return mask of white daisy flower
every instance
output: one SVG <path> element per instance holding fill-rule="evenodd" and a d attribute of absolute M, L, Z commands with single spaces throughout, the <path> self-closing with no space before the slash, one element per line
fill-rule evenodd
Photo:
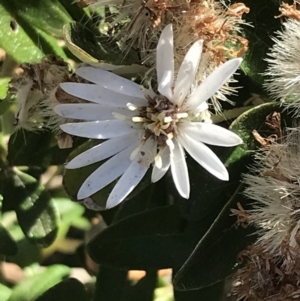
<path fill-rule="evenodd" d="M 86 121 L 61 125 L 61 129 L 68 134 L 95 139 L 110 139 L 82 153 L 67 164 L 66 168 L 72 169 L 82 167 L 105 159 L 109 159 L 104 163 L 85 180 L 78 192 L 78 199 L 87 198 L 120 177 L 109 196 L 105 207 L 110 208 L 119 204 L 139 183 L 153 162 L 152 183 L 162 178 L 170 167 L 176 187 L 182 197 L 189 198 L 190 188 L 184 149 L 203 167 L 221 180 L 228 180 L 228 173 L 224 165 L 218 158 L 204 143 L 221 146 L 234 146 L 242 143 L 240 137 L 228 130 L 213 124 L 201 122 L 201 114 L 207 110 L 206 102 L 227 80 L 236 70 L 241 63 L 241 59 L 234 59 L 227 62 L 214 71 L 199 87 L 193 87 L 194 78 L 200 60 L 203 40 L 196 41 L 189 50 L 184 59 L 175 78 L 174 73 L 173 34 L 172 25 L 168 25 L 162 32 L 157 47 L 157 67 L 158 93 L 156 94 L 151 90 L 145 90 L 137 84 L 107 71 L 91 67 L 82 67 L 77 70 L 78 75 L 96 84 L 62 83 L 61 87 L 68 93 L 92 102 L 85 104 L 63 104 L 55 107 L 56 113 L 64 117 Z"/>

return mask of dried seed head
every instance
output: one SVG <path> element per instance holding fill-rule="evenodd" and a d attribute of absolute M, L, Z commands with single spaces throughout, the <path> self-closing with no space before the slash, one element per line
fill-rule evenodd
<path fill-rule="evenodd" d="M 300 300 L 300 223 L 299 214 L 300 204 L 299 200 L 300 194 L 300 128 L 291 128 L 286 130 L 287 134 L 283 136 L 283 131 L 279 129 L 273 121 L 272 126 L 277 133 L 277 140 L 268 139 L 262 150 L 256 153 L 256 161 L 251 173 L 244 175 L 244 183 L 246 184 L 245 195 L 254 201 L 250 210 L 241 209 L 232 211 L 239 217 L 240 223 L 253 225 L 257 229 L 256 233 L 258 237 L 256 242 L 241 253 L 240 257 L 245 265 L 239 272 L 232 290 L 238 296 L 237 300 L 268 300 L 272 301 L 295 300 Z"/>
<path fill-rule="evenodd" d="M 300 264 L 299 248 L 295 257 L 291 259 L 291 265 L 286 265 L 284 258 L 275 256 L 266 250 L 263 246 L 253 245 L 250 246 L 240 254 L 240 261 L 246 265 L 240 270 L 239 270 L 232 288 L 232 293 L 237 296 L 237 300 L 250 301 L 285 301 L 300 300 L 300 276 L 299 272 Z"/>
<path fill-rule="evenodd" d="M 201 1 L 191 1 L 189 10 L 177 17 L 174 28 L 175 58 L 175 64 L 179 65 L 186 52 L 188 45 L 196 40 L 200 39 L 204 39 L 203 47 L 203 51 L 196 79 L 196 84 L 200 83 L 219 66 L 228 60 L 228 58 L 234 58 L 243 56 L 248 49 L 248 40 L 239 35 L 240 25 L 245 22 L 242 19 L 243 13 L 248 13 L 249 9 L 242 3 L 236 3 L 227 8 L 218 2 L 211 0 Z M 221 111 L 221 106 L 217 100 L 228 101 L 227 96 L 236 90 L 228 85 L 234 80 L 231 78 L 212 99 L 216 111 Z"/>
<path fill-rule="evenodd" d="M 298 230 L 300 226 L 299 216 L 300 202 L 299 203 L 300 191 L 300 133 L 299 129 L 289 129 L 286 136 L 283 141 L 271 144 L 256 154 L 256 162 L 252 169 L 252 173 L 244 175 L 244 181 L 246 185 L 245 195 L 254 201 L 252 210 L 245 211 L 249 214 L 249 222 L 256 227 L 259 237 L 256 244 L 261 245 L 272 255 L 277 256 L 283 255 L 287 252 L 293 254 L 295 249 L 298 245 Z"/>
<path fill-rule="evenodd" d="M 44 111 L 47 110 L 47 104 L 46 102 L 52 90 L 61 82 L 68 80 L 69 74 L 68 65 L 60 58 L 52 56 L 48 56 L 39 63 L 33 64 L 27 63 L 20 66 L 19 73 L 11 80 L 10 85 L 9 93 L 16 95 L 17 107 L 15 124 L 17 129 L 22 128 L 32 131 L 36 131 L 45 128 Z"/>
<path fill-rule="evenodd" d="M 286 103 L 288 109 L 295 110 L 296 117 L 300 115 L 299 107 L 300 85 L 300 55 L 299 51 L 300 43 L 300 19 L 295 16 L 300 16 L 300 12 L 296 10 L 296 6 L 290 6 L 283 3 L 281 11 L 282 15 L 291 17 L 283 22 L 283 31 L 276 31 L 276 37 L 272 38 L 275 43 L 271 49 L 267 59 L 268 65 L 265 75 L 267 78 L 265 82 L 265 87 L 268 91 L 273 99 L 279 100 Z"/>
<path fill-rule="evenodd" d="M 53 108 L 59 103 L 87 102 L 69 95 L 60 88 L 59 84 L 63 82 L 84 82 L 79 77 L 71 73 L 67 64 L 61 58 L 53 56 L 47 56 L 39 63 L 31 64 L 27 63 L 20 66 L 20 72 L 11 80 L 9 94 L 16 94 L 17 107 L 15 117 L 15 123 L 16 129 L 25 129 L 29 131 L 36 131 L 49 129 L 56 133 L 59 140 L 59 145 L 64 146 L 63 149 L 72 145 L 70 137 L 60 135 L 59 125 L 67 121 L 54 113 Z"/>

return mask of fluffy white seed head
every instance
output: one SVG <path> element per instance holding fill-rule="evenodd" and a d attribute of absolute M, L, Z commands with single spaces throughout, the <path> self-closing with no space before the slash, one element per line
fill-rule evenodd
<path fill-rule="evenodd" d="M 265 87 L 270 94 L 272 98 L 287 103 L 287 107 L 295 110 L 298 117 L 300 113 L 300 105 L 299 101 L 300 97 L 300 54 L 299 50 L 300 46 L 300 21 L 293 19 L 287 19 L 283 24 L 282 30 L 276 32 L 276 37 L 272 38 L 275 43 L 271 49 L 267 59 L 268 65 L 265 75 L 267 78 L 265 83 Z"/>
<path fill-rule="evenodd" d="M 252 174 L 248 174 L 244 176 L 244 181 L 246 185 L 245 195 L 254 201 L 252 209 L 247 212 L 250 214 L 249 222 L 255 226 L 259 235 L 257 244 L 264 245 L 266 250 L 275 256 L 283 255 L 287 248 L 291 253 L 297 247 L 299 243 L 298 239 L 300 223 L 299 216 L 300 203 L 299 199 L 300 193 L 300 133 L 299 129 L 289 129 L 284 143 L 276 143 L 256 154 L 256 163 L 252 168 Z"/>

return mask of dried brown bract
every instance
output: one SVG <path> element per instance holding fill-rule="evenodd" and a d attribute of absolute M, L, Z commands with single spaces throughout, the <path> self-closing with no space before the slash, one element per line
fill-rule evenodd
<path fill-rule="evenodd" d="M 251 245 L 239 255 L 240 262 L 245 264 L 245 267 L 241 269 L 238 273 L 236 280 L 233 285 L 232 292 L 233 294 L 237 295 L 237 300 L 250 301 L 291 301 L 300 300 L 300 259 L 299 246 L 297 247 L 297 251 L 291 260 L 292 264 L 293 265 L 287 264 L 287 258 L 283 257 L 274 257 L 272 253 L 267 251 L 263 246 Z"/>
<path fill-rule="evenodd" d="M 279 18 L 286 17 L 294 19 L 300 21 L 300 13 L 298 9 L 297 11 L 297 3 L 296 1 L 292 4 L 294 5 L 289 5 L 288 3 L 282 2 L 281 7 L 280 5 L 279 11 L 282 13 L 274 18 Z"/>

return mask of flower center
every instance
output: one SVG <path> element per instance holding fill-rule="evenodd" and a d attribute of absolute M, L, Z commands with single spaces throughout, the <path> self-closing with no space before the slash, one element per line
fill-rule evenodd
<path fill-rule="evenodd" d="M 167 144 L 167 140 L 171 140 L 178 133 L 176 132 L 177 124 L 180 119 L 188 117 L 188 113 L 184 112 L 180 112 L 180 109 L 175 105 L 166 97 L 162 95 L 158 95 L 153 97 L 153 98 L 148 95 L 145 96 L 148 101 L 148 106 L 144 106 L 139 108 L 139 115 L 132 118 L 132 122 L 142 122 L 146 131 L 145 135 L 145 139 L 151 138 L 158 141 L 158 146 L 164 146 Z"/>

